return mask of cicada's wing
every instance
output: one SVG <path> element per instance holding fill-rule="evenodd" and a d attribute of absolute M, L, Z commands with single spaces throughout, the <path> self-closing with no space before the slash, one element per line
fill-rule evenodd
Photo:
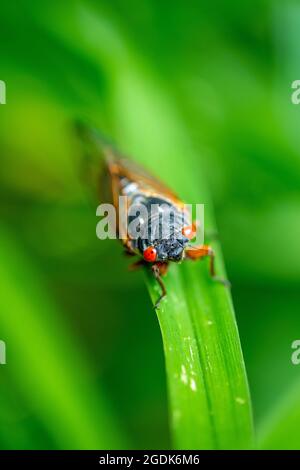
<path fill-rule="evenodd" d="M 114 180 L 113 185 L 113 189 L 114 203 L 117 194 L 119 184 L 117 175 L 121 178 L 125 178 L 135 183 L 143 190 L 153 194 L 167 198 L 175 204 L 182 206 L 183 204 L 176 194 L 162 182 L 136 163 L 122 155 L 107 138 L 103 136 L 95 129 L 81 122 L 76 122 L 76 132 L 84 146 L 85 157 L 86 165 L 88 162 L 92 174 L 95 180 L 99 182 L 99 168 L 103 167 L 103 163 L 106 162 L 107 167 Z"/>
<path fill-rule="evenodd" d="M 109 202 L 114 204 L 117 212 L 117 230 L 119 230 L 118 224 L 119 198 L 121 191 L 119 178 L 116 171 L 113 171 L 112 160 L 116 160 L 120 158 L 110 142 L 95 129 L 89 125 L 81 121 L 76 121 L 73 127 L 81 149 L 79 161 L 79 170 L 81 179 L 89 195 L 89 199 L 93 205 L 100 202 Z M 122 241 L 126 244 L 126 240 Z"/>
<path fill-rule="evenodd" d="M 104 201 L 109 197 L 107 172 L 106 153 L 107 141 L 95 129 L 81 121 L 76 121 L 72 127 L 72 132 L 76 137 L 76 141 L 78 148 L 76 165 L 78 170 L 79 176 L 84 188 L 88 194 L 92 204 L 96 201 Z"/>
<path fill-rule="evenodd" d="M 136 183 L 140 191 L 144 192 L 152 196 L 156 196 L 168 199 L 171 202 L 177 206 L 181 207 L 184 205 L 183 203 L 172 190 L 142 167 L 135 162 L 126 158 L 111 158 L 109 163 L 118 173 L 121 178 L 125 178 L 132 182 Z"/>

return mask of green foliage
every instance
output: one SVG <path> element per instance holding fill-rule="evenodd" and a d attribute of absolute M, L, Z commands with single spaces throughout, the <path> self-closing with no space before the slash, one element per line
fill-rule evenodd
<path fill-rule="evenodd" d="M 108 410 L 109 406 L 99 386 L 97 387 L 86 358 L 76 342 L 76 334 L 71 337 L 62 315 L 48 297 L 42 285 L 39 273 L 33 267 L 18 245 L 12 240 L 12 236 L 1 231 L 1 265 L 0 276 L 2 280 L 0 289 L 1 331 L 5 336 L 9 351 L 8 372 L 12 377 L 14 387 L 20 388 L 23 399 L 27 400 L 33 414 L 38 415 L 40 423 L 47 432 L 54 447 L 64 449 L 95 449 L 112 445 L 117 448 L 124 446 Z M 24 435 L 24 441 L 19 442 L 20 447 L 34 446 L 34 443 L 28 443 Z M 38 443 L 44 448 L 49 445 L 47 441 Z M 3 439 L 5 439 L 5 429 L 2 429 Z M 5 409 L 5 403 L 1 404 Z"/>
<path fill-rule="evenodd" d="M 1 448 L 125 447 L 142 448 L 192 447 L 199 448 L 236 448 L 252 446 L 250 400 L 230 293 L 209 279 L 206 263 L 186 263 L 172 267 L 166 280 L 169 295 L 158 315 L 165 350 L 171 433 L 168 429 L 166 381 L 159 328 L 140 273 L 129 274 L 117 241 L 99 242 L 95 236 L 96 218 L 78 174 L 77 158 L 80 150 L 70 135 L 70 123 L 79 117 L 90 120 L 116 141 L 118 146 L 162 178 L 187 202 L 204 202 L 207 232 L 214 230 L 214 212 L 229 278 L 249 380 L 259 445 L 264 448 L 299 447 L 299 432 L 296 427 L 298 403 L 293 391 L 300 370 L 290 362 L 290 345 L 300 332 L 299 303 L 299 181 L 298 108 L 290 104 L 290 81 L 297 79 L 299 8 L 286 2 L 248 0 L 239 5 L 233 0 L 203 5 L 193 0 L 188 8 L 181 2 L 135 1 L 110 1 L 38 2 L 20 0 L 17 10 L 11 1 L 0 7 L 4 21 L 0 31 L 1 78 L 7 84 L 7 104 L 0 107 L 1 183 L 1 215 L 0 318 L 0 338 L 7 342 L 7 365 L 1 366 L 0 443 Z M 212 242 L 217 251 L 218 273 L 224 274 L 219 242 Z M 146 280 L 153 300 L 158 295 L 152 277 Z"/>

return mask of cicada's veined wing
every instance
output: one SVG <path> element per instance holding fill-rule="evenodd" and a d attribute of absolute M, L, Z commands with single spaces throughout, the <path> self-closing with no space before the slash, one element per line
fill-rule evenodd
<path fill-rule="evenodd" d="M 80 143 L 82 151 L 82 157 L 80 160 L 80 172 L 81 178 L 87 188 L 93 202 L 110 202 L 114 204 L 117 212 L 117 229 L 119 232 L 119 219 L 118 215 L 119 209 L 119 196 L 122 195 L 120 182 L 119 172 L 115 170 L 115 166 L 111 163 L 121 158 L 111 142 L 96 129 L 82 121 L 74 122 L 73 128 Z M 122 240 L 126 246 L 127 240 Z"/>
<path fill-rule="evenodd" d="M 116 155 L 110 150 L 110 158 L 108 158 L 108 164 L 113 169 L 113 173 L 118 173 L 120 178 L 125 178 L 129 181 L 136 184 L 139 190 L 152 197 L 157 196 L 163 198 L 165 198 L 175 205 L 181 208 L 184 204 L 172 190 L 171 190 L 163 183 L 142 167 L 135 162 L 126 158 L 119 158 L 119 155 Z"/>
<path fill-rule="evenodd" d="M 141 191 L 145 192 L 147 191 L 149 195 L 165 197 L 175 204 L 181 207 L 183 203 L 172 190 L 157 178 L 151 174 L 141 166 L 122 155 L 112 143 L 97 130 L 82 122 L 77 122 L 75 125 L 76 132 L 84 146 L 85 160 L 91 168 L 91 172 L 98 180 L 99 169 L 105 161 L 110 174 L 113 178 L 113 191 L 114 203 L 119 189 L 119 183 L 118 179 L 126 178 L 137 185 Z"/>

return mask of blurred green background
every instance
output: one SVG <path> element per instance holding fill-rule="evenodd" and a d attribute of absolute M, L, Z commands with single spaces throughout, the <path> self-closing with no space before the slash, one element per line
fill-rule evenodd
<path fill-rule="evenodd" d="M 300 159 L 299 140 L 300 108 L 291 104 L 291 82 L 299 78 L 299 51 L 300 3 L 262 0 L 199 2 L 136 0 L 52 2 L 27 1 L 1 2 L 0 55 L 0 79 L 7 83 L 7 104 L 0 106 L 1 185 L 0 214 L 0 338 L 7 344 L 7 365 L 0 366 L 0 448 L 170 448 L 166 386 L 160 331 L 140 272 L 128 274 L 121 246 L 115 241 L 100 242 L 95 236 L 96 216 L 78 172 L 79 147 L 71 131 L 71 123 L 78 118 L 87 118 L 118 143 L 120 148 L 144 161 L 153 171 L 168 178 L 168 168 L 172 167 L 172 187 L 183 196 L 188 183 L 184 170 L 187 165 L 206 180 L 211 195 L 230 280 L 253 401 L 255 424 L 258 430 L 300 380 L 300 368 L 291 364 L 291 342 L 300 338 L 299 290 L 300 268 Z M 175 148 L 179 132 L 186 137 L 179 151 Z M 300 430 L 296 429 L 296 442 L 300 442 Z"/>

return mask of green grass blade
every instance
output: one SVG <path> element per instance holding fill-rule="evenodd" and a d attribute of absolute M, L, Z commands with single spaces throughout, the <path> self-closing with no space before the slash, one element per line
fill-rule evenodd
<path fill-rule="evenodd" d="M 252 434 L 251 406 L 243 361 L 230 294 L 223 286 L 214 284 L 210 279 L 205 266 L 201 263 L 187 262 L 179 266 L 172 266 L 165 280 L 168 291 L 168 297 L 157 312 L 163 339 L 170 399 L 171 426 L 173 433 L 174 443 L 177 448 L 224 449 L 235 448 L 247 448 L 251 446 Z M 149 274 L 147 282 L 152 299 L 156 300 L 159 292 L 155 282 Z"/>

